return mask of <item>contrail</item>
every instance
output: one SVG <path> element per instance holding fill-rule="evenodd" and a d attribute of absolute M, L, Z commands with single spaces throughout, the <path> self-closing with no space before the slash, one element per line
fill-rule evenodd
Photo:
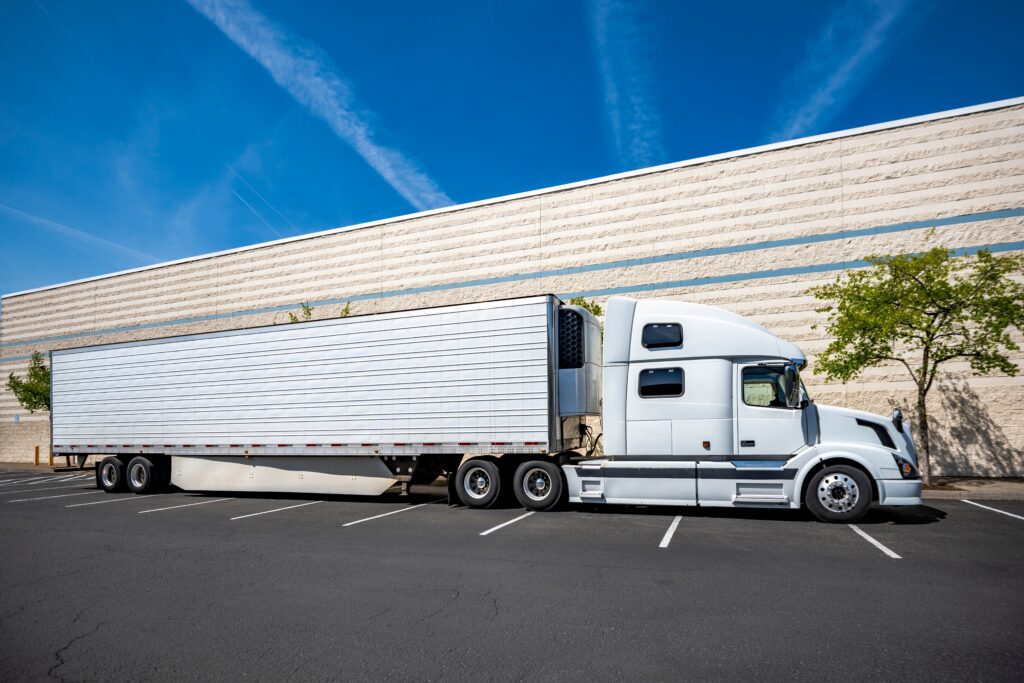
<path fill-rule="evenodd" d="M 257 11 L 245 0 L 187 0 L 192 7 L 214 24 L 233 42 L 268 71 L 273 80 L 309 111 L 327 123 L 337 136 L 353 147 L 382 178 L 414 207 L 421 210 L 449 205 L 453 203 L 437 184 L 399 151 L 376 143 L 373 129 L 356 110 L 354 97 L 350 86 L 323 51 L 313 43 L 295 37 Z"/>
<path fill-rule="evenodd" d="M 158 262 L 164 260 L 158 257 L 106 239 L 76 228 L 45 218 L 31 214 L 1 202 L 0 209 L 23 220 L 53 232 L 89 245 L 116 252 L 146 264 Z"/>
<path fill-rule="evenodd" d="M 279 231 L 272 225 L 248 202 L 242 197 L 235 190 L 231 189 L 230 192 L 262 222 L 278 239 L 283 237 Z"/>
<path fill-rule="evenodd" d="M 903 0 L 873 0 L 869 2 L 849 2 L 834 11 L 820 34 L 809 47 L 805 59 L 794 72 L 788 82 L 793 86 L 792 92 L 776 115 L 777 128 L 770 136 L 771 140 L 787 140 L 813 132 L 818 125 L 827 122 L 849 99 L 863 80 L 874 68 L 889 45 L 887 39 L 900 17 L 906 13 L 907 5 Z"/>
<path fill-rule="evenodd" d="M 227 165 L 228 170 L 239 180 L 256 196 L 268 207 L 297 232 L 301 230 L 296 226 L 286 217 L 267 199 L 260 193 L 239 173 L 232 166 Z"/>

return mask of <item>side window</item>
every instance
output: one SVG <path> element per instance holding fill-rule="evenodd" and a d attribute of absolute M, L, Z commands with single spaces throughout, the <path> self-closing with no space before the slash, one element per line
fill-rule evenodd
<path fill-rule="evenodd" d="M 644 347 L 650 349 L 674 348 L 682 346 L 683 339 L 681 325 L 677 323 L 658 323 L 645 325 L 642 331 L 642 337 L 641 342 Z"/>
<path fill-rule="evenodd" d="M 643 398 L 674 397 L 682 396 L 684 392 L 684 373 L 680 367 L 662 368 L 641 370 L 638 383 L 639 395 Z"/>
<path fill-rule="evenodd" d="M 780 366 L 760 366 L 744 368 L 742 373 L 743 395 L 744 403 L 751 406 L 760 407 L 787 408 L 784 379 L 784 368 Z"/>

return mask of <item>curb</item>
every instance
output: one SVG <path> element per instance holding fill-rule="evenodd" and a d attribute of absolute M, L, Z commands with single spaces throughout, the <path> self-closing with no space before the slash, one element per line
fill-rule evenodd
<path fill-rule="evenodd" d="M 992 492 L 978 491 L 974 492 L 968 491 L 926 491 L 922 493 L 923 500 L 960 500 L 967 499 L 980 501 L 987 500 L 1024 501 L 1024 492 Z"/>

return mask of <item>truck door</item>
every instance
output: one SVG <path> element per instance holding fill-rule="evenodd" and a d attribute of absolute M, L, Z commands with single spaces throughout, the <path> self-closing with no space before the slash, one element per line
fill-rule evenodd
<path fill-rule="evenodd" d="M 701 506 L 730 506 L 743 503 L 784 505 L 791 502 L 796 469 L 785 467 L 791 456 L 805 445 L 804 410 L 786 407 L 784 364 L 740 364 L 735 366 L 735 455 L 715 461 L 701 461 L 698 466 L 698 499 Z"/>
<path fill-rule="evenodd" d="M 736 452 L 741 460 L 747 456 L 775 456 L 783 461 L 806 444 L 802 420 L 804 416 L 802 409 L 787 408 L 784 381 L 784 365 L 750 364 L 736 366 L 738 389 L 735 393 L 736 399 Z"/>

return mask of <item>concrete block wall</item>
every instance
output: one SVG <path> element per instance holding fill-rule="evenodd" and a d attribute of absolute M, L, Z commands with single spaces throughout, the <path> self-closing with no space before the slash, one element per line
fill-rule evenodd
<path fill-rule="evenodd" d="M 314 305 L 314 318 L 336 316 L 347 301 L 356 314 L 546 293 L 579 294 L 602 301 L 617 292 L 639 297 L 669 297 L 721 306 L 748 316 L 801 346 L 811 359 L 810 389 L 818 400 L 885 413 L 913 403 L 913 386 L 900 367 L 875 368 L 848 386 L 827 383 L 813 374 L 814 356 L 827 345 L 808 287 L 829 281 L 868 255 L 916 251 L 926 245 L 1020 251 L 1024 242 L 1024 101 L 1012 101 L 688 162 L 377 222 L 5 297 L 0 324 L 0 374 L 24 370 L 30 352 L 284 322 L 306 300 Z M 939 442 L 936 474 L 1024 476 L 1024 380 L 1010 376 L 970 377 L 965 364 L 951 364 L 932 400 Z M 48 448 L 46 415 L 28 416 L 7 392 L 0 392 L 0 461 L 31 459 L 34 442 Z"/>

